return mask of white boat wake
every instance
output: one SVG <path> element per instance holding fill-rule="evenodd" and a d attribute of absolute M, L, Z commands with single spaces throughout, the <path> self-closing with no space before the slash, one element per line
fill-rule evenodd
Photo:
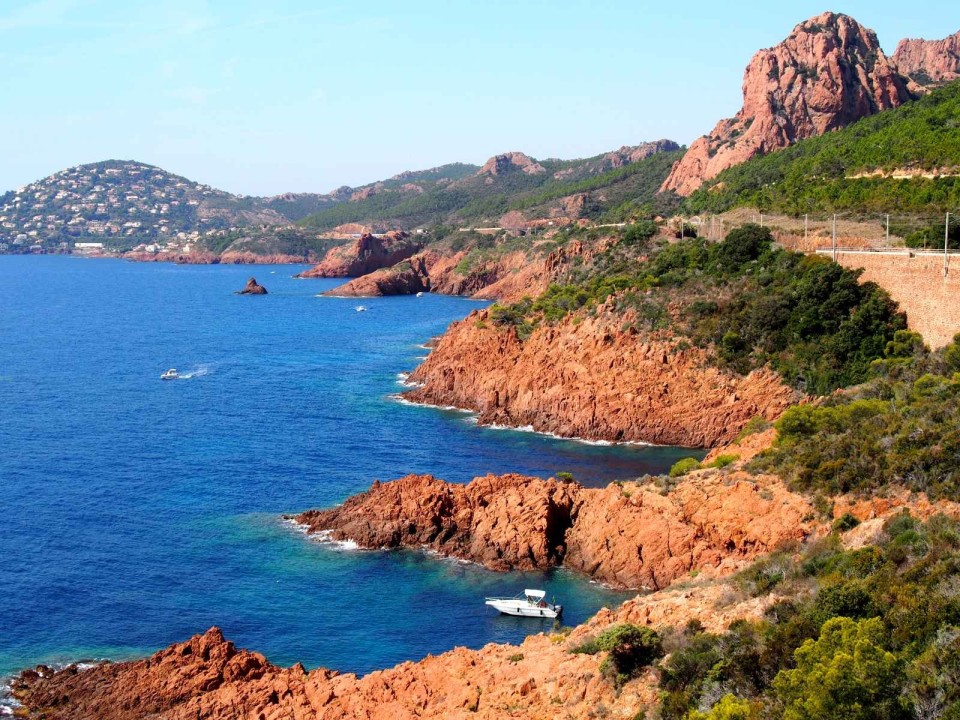
<path fill-rule="evenodd" d="M 207 364 L 200 364 L 193 369 L 186 372 L 180 373 L 178 379 L 182 380 L 186 380 L 204 376 L 210 374 L 212 367 Z"/>

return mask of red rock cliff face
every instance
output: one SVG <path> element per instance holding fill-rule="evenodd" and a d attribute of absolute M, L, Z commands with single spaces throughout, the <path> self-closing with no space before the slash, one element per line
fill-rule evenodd
<path fill-rule="evenodd" d="M 395 482 L 375 483 L 368 492 L 350 498 L 342 505 L 329 510 L 307 512 L 295 518 L 312 532 L 329 531 L 333 540 L 352 540 L 366 548 L 426 547 L 447 555 L 475 561 L 497 570 L 546 568 L 559 564 L 564 554 L 563 539 L 570 524 L 575 502 L 581 488 L 576 484 L 516 475 L 478 477 L 467 485 L 450 484 L 427 475 L 411 475 Z"/>
<path fill-rule="evenodd" d="M 569 253 L 563 248 L 544 258 L 532 258 L 522 252 L 509 253 L 481 262 L 465 271 L 459 265 L 469 254 L 465 251 L 448 256 L 432 250 L 423 251 L 392 267 L 379 270 L 355 279 L 326 293 L 339 296 L 372 296 L 407 295 L 419 292 L 432 292 L 451 295 L 463 295 L 486 299 L 498 298 L 511 301 L 527 295 L 535 296 L 545 291 Z"/>
<path fill-rule="evenodd" d="M 960 31 L 944 39 L 933 41 L 918 39 L 905 39 L 900 42 L 892 58 L 900 71 L 921 85 L 927 86 L 950 82 L 960 77 Z"/>
<path fill-rule="evenodd" d="M 789 540 L 804 540 L 814 527 L 805 518 L 813 515 L 808 500 L 787 490 L 776 478 L 707 471 L 686 479 L 667 495 L 653 485 L 634 483 L 613 484 L 604 489 L 586 489 L 575 483 L 512 475 L 479 477 L 467 485 L 448 484 L 429 476 L 410 476 L 388 483 L 375 483 L 371 489 L 330 510 L 306 512 L 295 518 L 313 533 L 324 532 L 333 540 L 352 540 L 367 548 L 425 547 L 449 556 L 475 561 L 495 570 L 543 569 L 560 565 L 582 572 L 591 578 L 617 587 L 660 589 L 696 570 L 714 574 L 730 572 Z"/>
<path fill-rule="evenodd" d="M 734 118 L 720 121 L 710 134 L 697 140 L 675 166 L 661 189 L 688 195 L 717 174 L 752 157 L 785 147 L 797 141 L 843 127 L 863 117 L 901 105 L 912 97 L 905 80 L 884 54 L 874 33 L 846 15 L 827 12 L 802 23 L 780 45 L 756 53 L 745 71 L 743 85 L 744 105 Z"/>
<path fill-rule="evenodd" d="M 411 238 L 406 232 L 392 232 L 379 237 L 364 233 L 354 244 L 332 248 L 322 262 L 297 276 L 304 278 L 353 277 L 361 276 L 385 267 L 390 267 L 418 252 L 422 246 L 420 242 Z"/>
<path fill-rule="evenodd" d="M 515 171 L 521 171 L 526 174 L 534 175 L 546 172 L 545 168 L 524 153 L 514 151 L 495 156 L 489 159 L 475 175 L 481 176 L 485 175 L 496 176 Z"/>
<path fill-rule="evenodd" d="M 708 448 L 732 440 L 747 421 L 758 415 L 772 420 L 799 398 L 772 371 L 760 370 L 742 378 L 710 366 L 706 354 L 697 348 L 677 349 L 672 342 L 653 339 L 621 328 L 626 318 L 601 310 L 596 318 L 569 318 L 556 326 L 540 327 L 522 343 L 513 329 L 493 326 L 487 310 L 476 312 L 450 327 L 426 361 L 415 370 L 410 378 L 422 386 L 406 394 L 410 401 L 475 410 L 481 423 L 525 426 L 566 437 L 616 441 L 634 441 Z"/>

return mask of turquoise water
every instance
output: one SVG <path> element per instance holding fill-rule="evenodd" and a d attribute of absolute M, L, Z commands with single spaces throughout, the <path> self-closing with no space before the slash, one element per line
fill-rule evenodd
<path fill-rule="evenodd" d="M 565 571 L 503 574 L 417 552 L 350 551 L 311 541 L 280 519 L 280 514 L 333 504 L 379 480 L 425 471 L 458 483 L 488 472 L 514 471 L 545 476 L 566 469 L 588 485 L 662 470 L 688 451 L 664 448 L 594 446 L 527 433 L 477 427 L 466 414 L 399 404 L 397 374 L 411 369 L 426 352 L 420 344 L 480 305 L 467 299 L 436 296 L 362 300 L 369 312 L 355 312 L 356 301 L 314 296 L 336 282 L 293 280 L 294 267 L 183 266 L 55 257 L 0 257 L 0 508 L 0 675 L 39 662 L 139 656 L 217 624 L 239 645 L 262 651 L 273 661 L 364 672 L 462 645 L 477 647 L 492 641 L 515 641 L 547 627 L 539 622 L 500 617 L 481 603 L 484 594 L 512 594 L 527 586 L 543 586 L 565 604 L 565 623 L 574 624 L 623 597 Z M 234 295 L 251 273 L 271 291 L 265 298 Z M 159 374 L 175 366 L 188 378 L 161 383 Z"/>

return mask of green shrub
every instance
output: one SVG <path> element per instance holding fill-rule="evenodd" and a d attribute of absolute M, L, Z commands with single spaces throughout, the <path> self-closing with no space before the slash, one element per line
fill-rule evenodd
<path fill-rule="evenodd" d="M 739 455 L 729 454 L 720 454 L 706 466 L 712 468 L 724 468 L 734 463 L 739 459 Z"/>
<path fill-rule="evenodd" d="M 833 530 L 843 533 L 848 531 L 856 527 L 861 523 L 855 516 L 848 512 L 838 518 L 833 524 Z"/>
<path fill-rule="evenodd" d="M 773 241 L 773 236 L 769 228 L 764 228 L 754 224 L 747 224 L 739 228 L 732 230 L 721 243 L 717 245 L 714 254 L 716 263 L 728 272 L 736 271 L 748 263 L 758 259 L 770 251 Z"/>
<path fill-rule="evenodd" d="M 846 617 L 837 617 L 824 623 L 818 640 L 808 640 L 794 652 L 797 669 L 781 671 L 772 683 L 778 697 L 784 703 L 784 720 L 833 720 L 840 717 L 855 720 L 877 720 L 907 717 L 899 698 L 902 686 L 899 662 L 895 655 L 884 648 L 887 633 L 879 617 L 857 622 Z"/>
<path fill-rule="evenodd" d="M 706 713 L 694 710 L 687 715 L 687 720 L 753 720 L 758 717 L 756 710 L 748 700 L 742 700 L 731 694 L 726 694 Z"/>
<path fill-rule="evenodd" d="M 701 468 L 701 463 L 694 458 L 688 457 L 680 460 L 673 464 L 669 471 L 669 477 L 674 478 L 681 477 L 692 471 L 697 470 Z"/>
<path fill-rule="evenodd" d="M 600 666 L 601 672 L 619 687 L 637 675 L 641 669 L 649 665 L 663 655 L 662 643 L 658 634 L 650 628 L 629 624 L 620 624 L 607 629 L 596 638 L 596 644 L 599 650 L 609 653 Z"/>
<path fill-rule="evenodd" d="M 761 416 L 755 416 L 744 426 L 736 438 L 736 442 L 740 442 L 746 437 L 766 431 L 773 426 L 772 423 Z"/>

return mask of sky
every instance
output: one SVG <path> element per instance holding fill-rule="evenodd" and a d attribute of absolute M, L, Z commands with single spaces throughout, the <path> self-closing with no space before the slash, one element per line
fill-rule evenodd
<path fill-rule="evenodd" d="M 888 55 L 902 37 L 942 38 L 960 29 L 960 4 L 953 0 L 912 3 L 907 10 L 901 1 L 806 2 L 590 0 L 379 1 L 325 0 L 0 0 L 0 193 L 74 165 L 108 159 L 139 160 L 230 192 L 253 195 L 327 191 L 455 161 L 480 164 L 494 154 L 518 149 L 536 158 L 591 156 L 614 148 L 666 137 L 686 145 L 740 108 L 742 73 L 753 52 L 781 41 L 797 23 L 827 10 L 847 13 L 876 32 Z"/>

